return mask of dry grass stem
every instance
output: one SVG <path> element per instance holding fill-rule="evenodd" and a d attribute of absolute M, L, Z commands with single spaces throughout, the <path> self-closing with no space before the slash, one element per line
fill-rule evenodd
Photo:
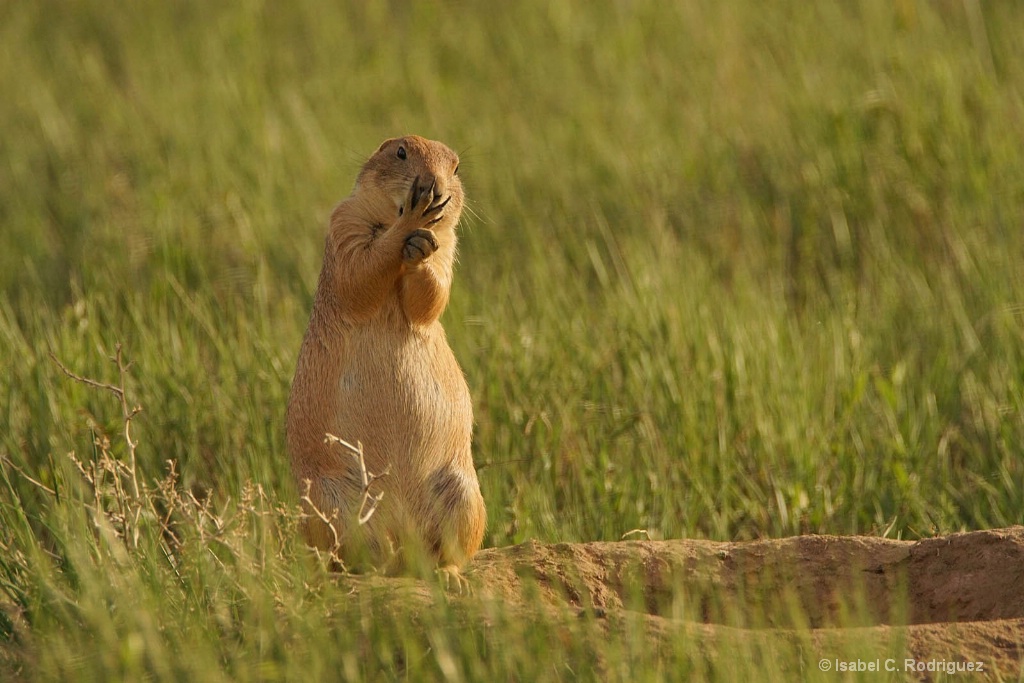
<path fill-rule="evenodd" d="M 0 463 L 3 463 L 9 466 L 13 469 L 27 481 L 43 491 L 55 497 L 57 496 L 57 492 L 31 476 L 4 454 L 0 453 Z"/>
<path fill-rule="evenodd" d="M 325 443 L 334 443 L 340 445 L 350 453 L 355 459 L 359 469 L 360 479 L 362 486 L 362 498 L 359 510 L 358 521 L 361 526 L 367 523 L 374 513 L 384 494 L 383 490 L 375 494 L 371 494 L 369 489 L 373 482 L 387 476 L 390 470 L 390 466 L 379 474 L 370 473 L 366 467 L 362 444 L 358 442 L 354 445 L 334 435 L 327 433 L 325 437 Z"/>
<path fill-rule="evenodd" d="M 139 497 L 140 491 L 136 471 L 136 456 L 137 442 L 131 437 L 131 424 L 134 417 L 143 410 L 140 405 L 130 407 L 127 398 L 127 393 L 125 388 L 127 372 L 131 364 L 123 362 L 122 345 L 119 341 L 115 347 L 115 355 L 109 359 L 117 366 L 119 383 L 115 385 L 98 381 L 78 375 L 65 366 L 56 356 L 53 352 L 49 352 L 50 358 L 55 362 L 65 375 L 83 384 L 112 392 L 118 399 L 121 407 L 125 442 L 128 448 L 129 461 L 127 466 L 132 486 L 132 492 L 135 497 Z"/>
<path fill-rule="evenodd" d="M 337 509 L 333 510 L 329 515 L 322 511 L 312 500 L 310 496 L 311 480 L 307 479 L 303 481 L 305 489 L 300 499 L 305 504 L 314 516 L 327 526 L 331 533 L 333 541 L 331 547 L 328 552 L 329 558 L 332 562 L 336 562 L 339 566 L 344 567 L 344 564 L 340 558 L 339 552 L 341 545 L 341 537 L 334 523 L 338 518 L 338 513 Z M 314 548 L 314 550 L 319 556 L 319 549 Z"/>
<path fill-rule="evenodd" d="M 638 528 L 626 532 L 621 535 L 620 540 L 625 540 L 628 538 L 635 536 L 642 536 L 648 540 L 650 540 L 650 534 L 646 529 Z"/>

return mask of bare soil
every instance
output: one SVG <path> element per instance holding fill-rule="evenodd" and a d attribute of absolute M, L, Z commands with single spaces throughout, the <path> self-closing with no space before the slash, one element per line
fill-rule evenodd
<path fill-rule="evenodd" d="M 682 630 L 697 641 L 704 652 L 725 653 L 736 644 L 797 645 L 814 650 L 812 662 L 825 657 L 833 663 L 852 657 L 884 657 L 897 652 L 922 662 L 933 660 L 984 663 L 985 671 L 1014 680 L 1021 676 L 1024 656 L 1024 526 L 956 534 L 911 542 L 868 537 L 809 536 L 735 543 L 686 540 L 543 544 L 535 542 L 480 551 L 467 572 L 475 594 L 535 617 L 591 617 L 612 634 L 624 623 L 643 624 L 650 639 L 666 639 Z M 429 606 L 438 594 L 421 582 L 399 579 L 365 578 L 407 601 Z M 929 680 L 940 676 L 926 671 L 914 675 Z"/>

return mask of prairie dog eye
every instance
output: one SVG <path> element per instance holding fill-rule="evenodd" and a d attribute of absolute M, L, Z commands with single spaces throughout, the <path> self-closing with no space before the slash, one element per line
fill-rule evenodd
<path fill-rule="evenodd" d="M 406 150 L 404 146 L 399 146 L 397 150 L 397 157 L 402 160 L 404 160 L 407 158 L 407 154 Z"/>
<path fill-rule="evenodd" d="M 458 163 L 454 171 L 453 175 L 458 175 L 459 171 L 459 166 Z"/>

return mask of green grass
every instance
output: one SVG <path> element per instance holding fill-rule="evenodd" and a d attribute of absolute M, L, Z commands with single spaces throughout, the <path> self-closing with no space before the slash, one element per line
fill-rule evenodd
<path fill-rule="evenodd" d="M 654 537 L 734 540 L 804 533 L 883 534 L 907 538 L 1024 523 L 1024 8 L 1012 3 L 898 3 L 578 2 L 368 4 L 286 3 L 0 2 L 0 428 L 4 478 L 0 511 L 0 648 L 17 678 L 292 679 L 299 677 L 571 678 L 593 663 L 588 637 L 556 639 L 557 625 L 497 630 L 522 646 L 499 649 L 472 621 L 446 613 L 418 628 L 397 617 L 351 622 L 344 590 L 304 563 L 294 542 L 261 559 L 259 539 L 287 522 L 235 510 L 247 485 L 261 485 L 269 510 L 296 504 L 283 448 L 283 408 L 319 268 L 327 215 L 349 191 L 360 163 L 385 137 L 414 131 L 459 149 L 472 212 L 462 223 L 459 268 L 444 326 L 474 394 L 476 459 L 490 516 L 486 545 L 613 539 L 641 527 Z M 118 434 L 121 413 L 112 397 L 67 380 L 47 355 L 50 350 L 74 371 L 106 382 L 117 378 L 108 358 L 119 341 L 132 364 L 126 390 L 145 410 L 134 421 L 141 477 L 151 487 L 175 460 L 183 489 L 202 492 L 251 527 L 221 553 L 199 535 L 180 546 L 176 575 L 151 528 L 133 553 L 95 536 L 69 452 L 89 461 L 97 433 Z M 706 661 L 684 640 L 669 653 L 626 641 L 604 656 L 611 677 L 645 679 L 686 671 L 731 679 L 737 664 Z M 60 493 L 57 501 L 18 473 L 14 465 Z"/>

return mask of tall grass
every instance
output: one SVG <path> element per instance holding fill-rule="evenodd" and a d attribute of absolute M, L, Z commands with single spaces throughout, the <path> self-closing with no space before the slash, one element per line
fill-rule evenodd
<path fill-rule="evenodd" d="M 458 148 L 472 209 L 461 227 L 460 260 L 445 326 L 472 388 L 476 413 L 475 452 L 490 518 L 486 544 L 613 539 L 640 527 L 655 537 L 757 538 L 808 532 L 883 534 L 908 538 L 1024 522 L 1024 61 L 1024 15 L 1012 3 L 493 3 L 168 3 L 0 3 L 0 411 L 4 485 L 0 491 L 1 648 L 21 677 L 290 678 L 300 673 L 358 675 L 572 677 L 527 655 L 546 644 L 575 672 L 592 660 L 587 637 L 559 639 L 557 624 L 530 632 L 505 624 L 523 648 L 499 649 L 478 626 L 414 628 L 398 617 L 374 622 L 326 609 L 345 604 L 344 588 L 321 580 L 289 544 L 265 564 L 254 559 L 270 521 L 238 507 L 243 492 L 258 486 L 270 511 L 296 502 L 283 451 L 283 408 L 318 269 L 327 214 L 349 190 L 361 162 L 384 137 L 414 131 Z M 181 489 L 249 521 L 252 538 L 220 554 L 199 537 L 171 572 L 155 526 L 148 546 L 126 557 L 103 545 L 80 501 L 85 495 L 67 451 L 87 462 L 99 434 L 116 435 L 122 418 L 111 397 L 65 378 L 48 352 L 79 374 L 108 381 L 117 342 L 131 363 L 126 390 L 144 409 L 134 420 L 140 475 L 151 489 L 174 461 Z M 670 656 L 631 642 L 604 656 L 608 670 L 666 676 L 666 662 L 728 677 L 681 643 Z"/>

